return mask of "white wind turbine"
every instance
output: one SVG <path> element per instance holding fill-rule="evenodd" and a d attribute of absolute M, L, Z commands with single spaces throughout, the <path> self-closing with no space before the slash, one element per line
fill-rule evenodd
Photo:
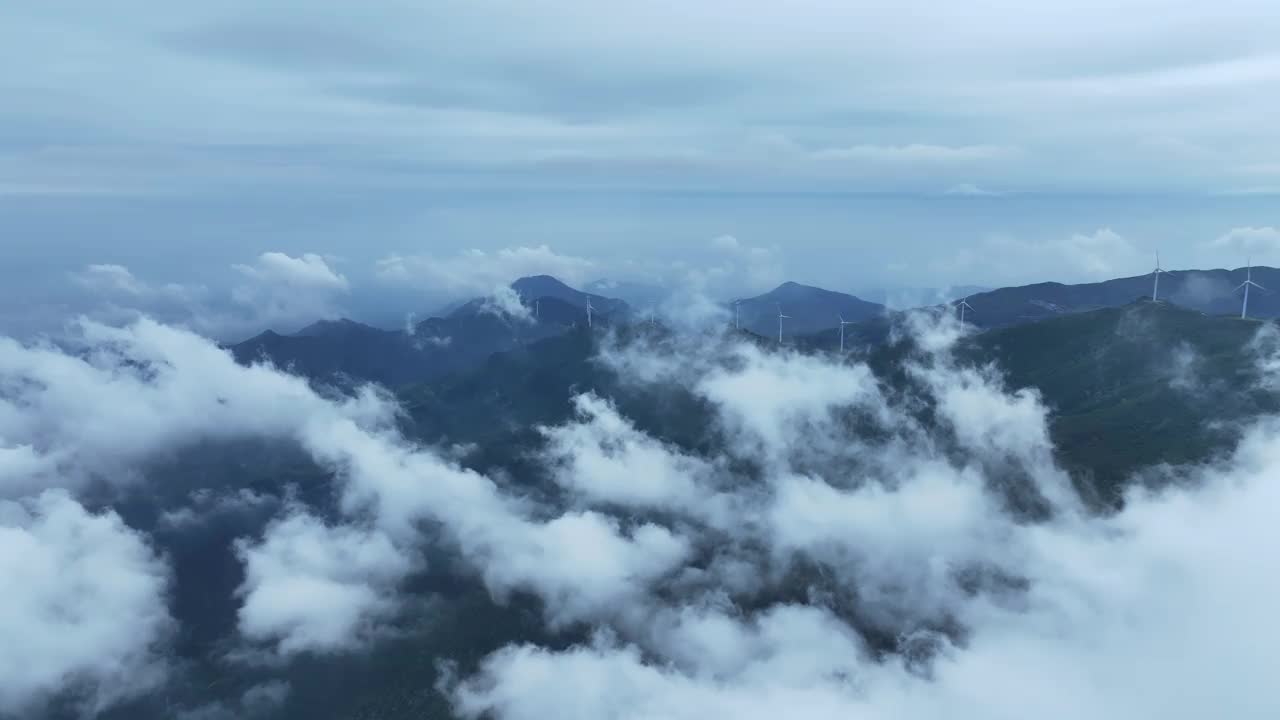
<path fill-rule="evenodd" d="M 788 316 L 782 313 L 780 306 L 778 304 L 778 343 L 782 345 L 783 339 L 783 319 L 791 319 L 791 316 Z"/>
<path fill-rule="evenodd" d="M 1155 255 L 1156 264 L 1153 271 L 1154 281 L 1153 286 L 1152 301 L 1154 302 L 1158 301 L 1158 286 L 1159 276 L 1163 271 L 1160 266 L 1158 251 Z"/>
<path fill-rule="evenodd" d="M 588 297 L 586 307 L 586 314 L 588 326 L 590 329 L 592 326 L 592 316 L 593 308 L 590 297 Z"/>
<path fill-rule="evenodd" d="M 845 349 L 845 326 L 856 323 L 853 321 L 845 321 L 841 315 L 838 315 L 840 326 L 840 352 L 843 356 Z"/>
<path fill-rule="evenodd" d="M 1241 315 L 1241 319 L 1246 319 L 1249 295 L 1249 290 L 1250 286 L 1256 287 L 1262 290 L 1266 290 L 1263 286 L 1251 280 L 1251 259 L 1247 265 L 1247 274 L 1246 279 L 1236 290 L 1244 289 Z"/>
<path fill-rule="evenodd" d="M 965 313 L 966 309 L 972 312 L 973 308 L 967 303 L 967 296 L 960 300 L 956 307 L 959 311 L 959 320 L 962 325 L 965 319 Z"/>
<path fill-rule="evenodd" d="M 739 299 L 733 301 L 734 311 L 735 330 L 740 330 L 740 306 L 741 300 Z"/>
<path fill-rule="evenodd" d="M 540 299 L 535 299 L 535 306 L 534 311 L 535 309 L 534 315 L 536 319 L 540 318 Z"/>

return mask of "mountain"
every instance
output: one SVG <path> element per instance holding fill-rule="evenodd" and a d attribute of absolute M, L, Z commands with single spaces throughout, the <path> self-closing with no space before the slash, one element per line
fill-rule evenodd
<path fill-rule="evenodd" d="M 1201 313 L 1167 303 L 1138 302 L 973 333 L 962 339 L 954 352 L 961 364 L 996 364 L 1012 388 L 1034 388 L 1052 411 L 1049 428 L 1060 461 L 1088 498 L 1114 507 L 1131 474 L 1157 463 L 1203 463 L 1229 447 L 1243 421 L 1259 413 L 1278 411 L 1275 395 L 1258 389 L 1249 344 L 1263 323 Z M 249 442 L 216 440 L 162 458 L 144 471 L 156 481 L 130 484 L 119 511 L 130 527 L 146 531 L 173 569 L 172 612 L 182 630 L 174 651 L 183 673 L 171 690 L 105 711 L 104 720 L 175 716 L 172 708 L 214 708 L 189 717 L 236 717 L 216 702 L 239 698 L 263 681 L 264 673 L 255 664 L 226 662 L 227 648 L 241 642 L 236 629 L 245 569 L 237 549 L 245 538 L 256 538 L 291 503 L 303 502 L 323 520 L 337 516 L 336 469 L 319 466 L 300 448 L 273 438 Z M 544 441 L 535 426 L 569 419 L 574 394 L 589 390 L 609 399 L 639 430 L 701 457 L 714 458 L 735 430 L 719 428 L 715 411 L 685 388 L 634 384 L 595 360 L 603 336 L 571 321 L 554 334 L 501 351 L 451 373 L 398 389 L 408 435 L 443 448 L 467 448 L 462 462 L 531 498 L 557 497 L 548 466 L 536 459 Z M 528 643 L 557 648 L 587 646 L 590 627 L 547 630 L 540 605 L 521 592 L 495 600 L 477 573 L 458 561 L 446 542 L 424 546 L 420 565 L 400 589 L 415 600 L 392 632 L 354 653 L 309 653 L 269 668 L 270 677 L 290 688 L 284 705 L 269 712 L 272 717 L 416 718 L 457 717 L 446 698 L 429 690 L 443 678 L 474 676 L 484 657 L 503 646 Z M 909 341 L 885 341 L 866 349 L 863 356 L 889 393 L 912 379 L 901 371 Z M 333 320 L 285 338 L 293 342 L 374 341 L 379 329 Z M 410 338 L 424 341 L 487 328 L 471 319 L 434 318 L 418 325 Z M 638 323 L 617 328 L 620 343 L 641 334 L 661 345 L 666 329 Z M 205 491 L 199 524 L 175 525 L 196 491 Z M 543 316 L 580 317 L 577 306 L 549 297 L 543 300 Z M 226 490 L 240 491 L 235 511 L 219 509 Z M 766 348 L 776 346 L 768 337 L 739 333 Z M 919 407 L 920 423 L 929 423 L 930 407 Z M 881 316 L 873 322 L 886 325 L 894 318 Z M 930 434 L 945 444 L 946 431 Z"/>
<path fill-rule="evenodd" d="M 492 314 L 444 318 L 431 318 L 415 325 L 412 333 L 375 328 L 348 320 L 337 321 L 289 335 L 268 331 L 230 348 L 237 360 L 244 363 L 265 359 L 304 377 L 325 381 L 343 380 L 376 382 L 391 387 L 427 380 L 463 370 L 497 352 L 513 349 L 521 344 L 564 332 L 582 314 L 574 307 L 553 299 L 543 302 L 544 317 L 534 322 L 518 321 Z"/>
<path fill-rule="evenodd" d="M 1073 476 L 1084 495 L 1100 505 L 1115 506 L 1129 477 L 1157 463 L 1199 463 L 1232 446 L 1241 423 L 1266 412 L 1280 412 L 1275 395 L 1258 388 L 1254 358 L 1249 345 L 1262 322 L 1206 314 L 1165 303 L 1135 302 L 1126 306 L 1083 312 L 973 334 L 959 343 L 955 354 L 964 364 L 997 366 L 1011 388 L 1034 388 L 1051 411 L 1050 433 L 1062 464 Z M 479 443 L 493 465 L 514 462 L 538 442 L 531 425 L 564 422 L 571 414 L 571 395 L 588 389 L 612 399 L 646 431 L 680 445 L 693 446 L 714 442 L 708 429 L 711 416 L 691 396 L 672 390 L 665 396 L 651 387 L 639 392 L 590 361 L 596 347 L 593 336 L 576 331 L 491 357 L 483 366 L 401 392 L 420 432 L 429 439 Z M 889 319 L 879 319 L 863 325 L 884 328 L 882 337 L 859 355 L 890 388 L 911 381 L 901 370 L 910 343 L 889 341 Z M 802 352 L 829 352 L 834 345 L 800 344 Z M 772 339 L 743 333 L 770 348 Z M 814 337 L 831 339 L 830 330 Z"/>
<path fill-rule="evenodd" d="M 328 382 L 376 382 L 392 388 L 428 380 L 469 369 L 492 355 L 560 334 L 585 322 L 585 307 L 589 297 L 594 310 L 593 323 L 597 328 L 608 326 L 629 315 L 629 306 L 623 301 L 578 291 L 546 275 L 517 280 L 513 285 L 527 307 L 536 305 L 537 315 L 526 319 L 509 317 L 497 310 L 489 299 L 479 298 L 468 302 L 445 317 L 430 317 L 405 330 L 384 330 L 347 319 L 320 321 L 290 335 L 269 331 L 230 347 L 238 362 L 247 363 L 265 359 L 308 378 Z"/>
<path fill-rule="evenodd" d="M 629 314 L 629 305 L 623 300 L 578 290 L 549 275 L 521 277 L 510 285 L 525 306 L 532 307 L 541 300 L 550 298 L 580 309 L 584 312 L 589 300 L 596 318 L 615 317 L 615 320 Z M 449 318 L 474 316 L 491 312 L 492 302 L 490 298 L 475 298 L 461 305 L 448 314 Z"/>
<path fill-rule="evenodd" d="M 861 298 L 884 305 L 892 309 L 903 310 L 934 305 L 989 291 L 994 288 L 971 285 L 962 285 L 943 288 L 923 288 L 901 287 L 875 289 L 858 293 Z"/>
<path fill-rule="evenodd" d="M 1064 465 L 1087 480 L 1105 502 L 1116 502 L 1127 477 L 1146 466 L 1200 462 L 1233 445 L 1242 422 L 1259 415 L 1280 411 L 1275 395 L 1258 387 L 1255 355 L 1249 346 L 1262 322 L 1210 315 L 1174 305 L 1145 301 L 993 330 L 970 337 L 959 353 L 974 362 L 996 362 L 1012 386 L 1037 388 L 1052 411 L 1051 433 Z"/>
<path fill-rule="evenodd" d="M 1094 283 L 1070 285 L 1049 282 L 1023 286 L 1002 288 L 969 296 L 968 301 L 973 309 L 965 318 L 982 327 L 996 327 L 1043 319 L 1071 313 L 1125 305 L 1140 297 L 1150 297 L 1153 289 L 1153 276 L 1149 274 Z M 1171 271 L 1160 274 L 1159 299 L 1208 314 L 1239 315 L 1241 299 L 1235 288 L 1246 279 L 1246 268 L 1234 269 Z M 1259 292 L 1255 290 L 1250 296 L 1250 316 L 1263 318 L 1280 317 L 1280 296 L 1274 292 Z M 1280 270 L 1268 267 L 1252 267 L 1252 278 L 1266 288 L 1280 288 Z"/>
<path fill-rule="evenodd" d="M 230 347 L 231 351 L 239 363 L 248 363 L 266 359 L 278 366 L 312 379 L 333 379 L 342 375 L 393 386 L 425 378 L 419 370 L 427 361 L 427 353 L 415 347 L 405 332 L 380 329 L 345 319 L 316 323 L 292 335 L 283 335 L 270 330 Z"/>
<path fill-rule="evenodd" d="M 783 328 L 784 336 L 802 335 L 838 326 L 840 316 L 850 322 L 867 321 L 884 313 L 884 306 L 846 294 L 787 281 L 768 293 L 738 301 L 739 322 L 741 327 L 767 337 L 777 335 L 779 309 L 790 318 L 784 320 Z"/>
<path fill-rule="evenodd" d="M 320 320 L 293 333 L 294 337 L 345 337 L 355 341 L 391 332 L 377 328 L 346 318 L 331 320 Z"/>

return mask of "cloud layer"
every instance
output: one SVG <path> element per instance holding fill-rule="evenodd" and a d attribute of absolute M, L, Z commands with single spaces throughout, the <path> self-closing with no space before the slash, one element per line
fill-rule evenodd
<path fill-rule="evenodd" d="M 39 703 L 69 692 L 89 715 L 116 702 L 153 689 L 165 681 L 164 643 L 174 628 L 164 601 L 169 579 L 168 569 L 141 535 L 131 530 L 113 513 L 92 514 L 65 493 L 51 490 L 17 501 L 0 499 L 0 571 L 7 580 L 6 598 L 0 616 L 0 715 L 18 717 L 39 709 Z"/>
<path fill-rule="evenodd" d="M 1132 490 L 1121 512 L 1098 517 L 1085 510 L 1053 455 L 1048 412 L 1035 392 L 1006 388 L 997 368 L 964 365 L 951 352 L 964 330 L 948 317 L 915 315 L 896 337 L 903 353 L 895 385 L 859 361 L 762 349 L 729 335 L 659 334 L 626 345 L 606 342 L 599 361 L 643 396 L 683 395 L 703 409 L 697 438 L 639 425 L 611 398 L 582 393 L 569 420 L 542 428 L 537 462 L 555 492 L 529 493 L 499 474 L 485 475 L 403 435 L 396 401 L 374 387 L 335 397 L 268 366 L 244 367 L 199 335 L 146 320 L 117 328 L 82 322 L 76 348 L 0 343 L 0 489 L 8 571 L 28 577 L 0 620 L 7 647 L 24 647 L 43 661 L 14 663 L 0 684 L 1 709 L 14 713 L 68 695 L 99 708 L 156 687 L 172 669 L 163 660 L 172 623 L 164 601 L 170 571 L 147 539 L 111 513 L 86 510 L 93 486 L 131 487 L 148 459 L 198 442 L 267 439 L 295 448 L 331 478 L 333 506 L 311 508 L 290 498 L 271 522 L 233 543 L 243 571 L 228 662 L 251 660 L 271 665 L 374 648 L 415 618 L 409 579 L 443 548 L 499 603 L 535 598 L 545 632 L 587 638 L 577 645 L 511 644 L 443 687 L 460 714 L 504 717 L 771 717 L 801 708 L 810 717 L 931 717 L 955 711 L 976 719 L 1022 716 L 1052 697 L 1051 717 L 1205 716 L 1264 717 L 1274 713 L 1266 673 L 1280 658 L 1256 637 L 1270 634 L 1272 581 L 1259 571 L 1274 532 L 1268 517 L 1280 429 L 1270 420 L 1250 430 L 1231 458 L 1180 472 L 1180 481 L 1160 491 Z M 178 532 L 186 515 L 169 513 L 166 527 Z M 271 510 L 249 491 L 236 500 Z M 552 679 L 574 677 L 574 693 Z"/>

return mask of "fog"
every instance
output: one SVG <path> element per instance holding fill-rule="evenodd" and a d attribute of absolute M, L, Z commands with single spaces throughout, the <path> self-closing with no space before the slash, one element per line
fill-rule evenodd
<path fill-rule="evenodd" d="M 258 437 L 288 441 L 333 473 L 336 513 L 290 498 L 275 506 L 275 519 L 233 547 L 245 570 L 228 663 L 278 665 L 300 655 L 357 652 L 393 636 L 396 617 L 423 611 L 404 583 L 433 545 L 457 554 L 498 602 L 531 593 L 549 630 L 588 628 L 589 643 L 561 649 L 516 644 L 489 656 L 475 676 L 455 677 L 440 688 L 464 715 L 599 717 L 769 716 L 800 711 L 807 716 L 926 717 L 945 712 L 982 719 L 1048 712 L 1055 717 L 1205 716 L 1262 717 L 1275 713 L 1266 673 L 1277 659 L 1264 638 L 1273 632 L 1267 555 L 1278 425 L 1269 417 L 1248 430 L 1235 453 L 1208 466 L 1165 470 L 1191 476 L 1160 491 L 1132 490 L 1120 512 L 1097 516 L 1083 507 L 1054 456 L 1044 407 L 1035 392 L 1006 389 L 998 368 L 966 366 L 950 355 L 963 330 L 949 318 L 921 314 L 900 329 L 911 393 L 889 392 L 859 361 L 763 350 L 730 337 L 678 334 L 659 341 L 607 345 L 599 359 L 639 386 L 680 388 L 707 403 L 723 447 L 705 456 L 644 434 L 606 398 L 581 394 L 569 424 L 543 428 L 542 463 L 565 500 L 536 499 L 401 435 L 395 399 L 372 387 L 346 397 L 325 395 L 270 366 L 240 366 L 206 338 L 145 319 L 116 328 L 87 322 L 78 327 L 78 350 L 7 342 L 0 347 L 5 449 L 0 470 L 7 573 L 30 579 L 14 585 L 0 639 L 13 663 L 0 686 L 0 709 L 25 713 L 68 693 L 89 709 L 147 693 L 183 670 L 172 658 L 168 559 L 154 551 L 155 542 L 91 500 L 95 481 L 129 488 L 149 459 L 202 440 Z M 1257 343 L 1262 378 L 1277 362 Z M 923 424 L 915 410 L 932 406 L 935 421 Z M 208 515 L 207 501 L 192 496 L 193 510 Z M 169 528 L 184 528 L 182 513 L 170 513 Z M 258 503 L 243 492 L 231 507 Z"/>

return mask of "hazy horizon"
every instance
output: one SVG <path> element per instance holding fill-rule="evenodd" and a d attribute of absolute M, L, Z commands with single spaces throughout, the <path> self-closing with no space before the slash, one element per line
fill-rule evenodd
<path fill-rule="evenodd" d="M 382 198 L 378 210 L 350 211 L 326 196 L 296 197 L 287 205 L 205 197 L 114 198 L 0 197 L 0 232 L 8 239 L 0 330 L 18 334 L 56 330 L 68 317 L 92 311 L 108 289 L 110 301 L 164 316 L 194 302 L 236 316 L 225 336 L 249 335 L 270 327 L 284 331 L 323 317 L 346 316 L 381 326 L 398 326 L 409 312 L 421 316 L 460 299 L 484 294 L 523 275 L 546 273 L 578 286 L 601 278 L 697 289 L 718 300 L 762 292 L 788 280 L 863 296 L 908 289 L 1088 282 L 1148 273 L 1159 251 L 1165 269 L 1209 269 L 1271 264 L 1280 233 L 1268 227 L 1278 212 L 1266 198 L 1228 197 L 1010 195 L 997 197 L 826 193 L 593 193 L 465 191 Z M 245 274 L 267 251 L 300 258 L 313 253 L 333 277 L 287 290 L 288 300 L 245 284 L 287 282 L 283 276 Z M 118 265 L 132 276 L 127 285 L 82 282 L 92 265 Z M 106 226 L 114 237 L 151 239 L 96 243 Z M 262 313 L 244 305 L 251 301 L 271 307 Z M 276 228 L 265 241 L 254 227 Z"/>
<path fill-rule="evenodd" d="M 755 292 L 783 278 L 852 293 L 888 288 L 1087 281 L 1146 272 L 1157 249 L 1171 268 L 1280 263 L 1280 130 L 1276 129 L 1280 18 L 1266 2 L 1054 2 L 1029 5 L 1002 0 L 949 8 L 926 2 L 774 5 L 713 0 L 685 7 L 627 4 L 608 11 L 566 0 L 529 7 L 499 2 L 320 4 L 298 1 L 152 4 L 133 0 L 108 7 L 89 2 L 14 7 L 0 32 L 0 208 L 0 332 L 28 333 L 53 327 L 97 302 L 73 279 L 95 264 L 128 268 L 135 297 L 111 297 L 115 305 L 196 302 L 234 318 L 235 332 L 300 321 L 317 308 L 371 321 L 427 311 L 476 290 L 470 278 L 443 279 L 425 266 L 463 268 L 459 255 L 547 247 L 553 257 L 520 268 L 572 269 L 571 283 L 603 278 L 684 282 L 689 268 L 722 268 L 708 292 L 717 298 Z M 340 281 L 309 276 L 322 296 L 299 303 L 246 284 L 244 271 L 266 253 L 319 257 Z M 396 257 L 416 260 L 391 282 L 383 271 Z M 713 242 L 727 235 L 740 243 L 736 256 Z"/>

